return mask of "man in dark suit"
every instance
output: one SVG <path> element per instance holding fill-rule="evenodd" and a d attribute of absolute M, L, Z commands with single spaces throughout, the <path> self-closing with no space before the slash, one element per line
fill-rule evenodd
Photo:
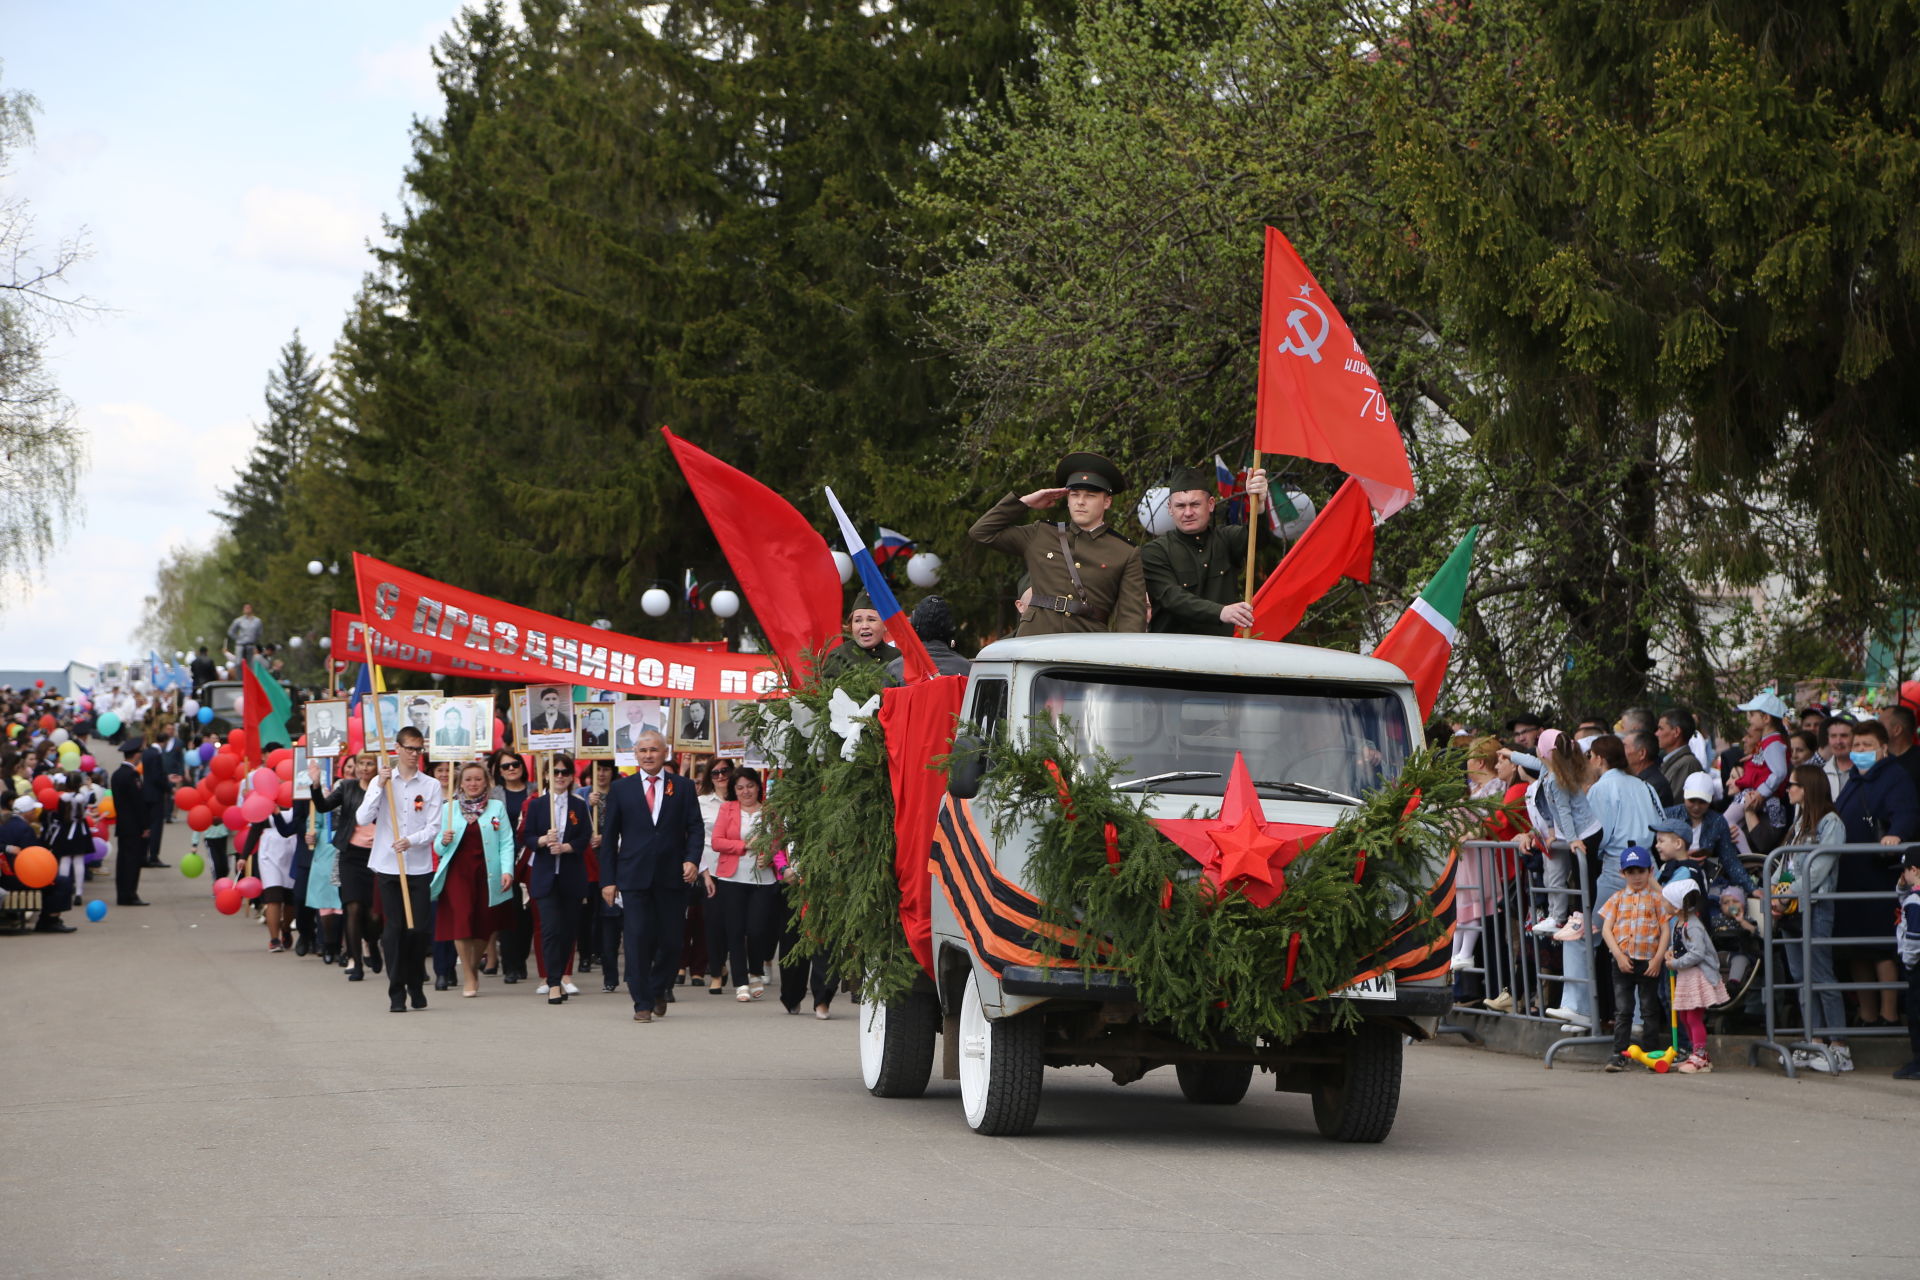
<path fill-rule="evenodd" d="M 667 1014 L 667 996 L 675 975 L 682 945 L 689 884 L 695 881 L 704 846 L 705 827 L 692 784 L 664 768 L 667 750 L 664 736 L 651 728 L 638 736 L 634 748 L 640 771 L 615 782 L 607 795 L 601 829 L 601 876 L 603 900 L 612 907 L 617 893 L 623 905 L 624 945 L 635 1022 L 648 1023 Z"/>
<path fill-rule="evenodd" d="M 141 787 L 148 828 L 148 841 L 144 866 L 152 868 L 165 868 L 169 866 L 159 859 L 165 824 L 165 816 L 171 801 L 171 789 L 165 756 L 169 745 L 165 737 L 173 732 L 169 726 L 157 731 L 162 736 L 153 743 L 146 745 L 140 756 Z"/>
<path fill-rule="evenodd" d="M 148 852 L 150 817 L 141 776 L 132 761 L 143 753 L 143 741 L 137 737 L 130 737 L 123 741 L 120 748 L 125 758 L 110 780 L 110 789 L 115 811 L 117 848 L 115 858 L 115 874 L 117 901 L 119 906 L 147 906 L 137 893 L 140 874 Z"/>
<path fill-rule="evenodd" d="M 192 696 L 196 699 L 202 699 L 206 685 L 218 678 L 217 669 L 209 657 L 207 647 L 201 645 L 189 665 L 192 686 Z"/>

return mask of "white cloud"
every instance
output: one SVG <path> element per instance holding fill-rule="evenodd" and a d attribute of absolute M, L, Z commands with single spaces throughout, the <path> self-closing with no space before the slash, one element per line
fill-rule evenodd
<path fill-rule="evenodd" d="M 367 97 L 399 100 L 423 111 L 438 104 L 439 94 L 431 53 L 443 28 L 441 24 L 431 24 L 421 29 L 414 37 L 378 48 L 363 49 L 356 54 L 355 63 L 359 72 L 358 91 Z"/>
<path fill-rule="evenodd" d="M 361 271 L 368 266 L 366 242 L 379 231 L 379 213 L 357 202 L 343 202 L 315 192 L 288 188 L 257 186 L 249 189 L 242 198 L 242 225 L 236 251 L 241 258 L 280 268 Z"/>

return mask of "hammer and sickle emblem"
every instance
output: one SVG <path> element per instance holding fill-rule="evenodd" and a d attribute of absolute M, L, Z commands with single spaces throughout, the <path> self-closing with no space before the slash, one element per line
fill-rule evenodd
<path fill-rule="evenodd" d="M 1293 332 L 1293 336 L 1285 339 L 1277 347 L 1278 352 L 1307 356 L 1313 363 L 1321 363 L 1321 348 L 1330 334 L 1330 323 L 1325 312 L 1310 298 L 1303 296 L 1295 300 L 1296 304 L 1286 317 L 1286 324 Z M 1306 318 L 1310 314 L 1318 320 L 1318 333 L 1310 333 Z"/>

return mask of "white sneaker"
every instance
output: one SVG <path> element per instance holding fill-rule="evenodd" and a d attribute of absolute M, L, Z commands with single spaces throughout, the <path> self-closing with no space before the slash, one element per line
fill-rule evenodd
<path fill-rule="evenodd" d="M 1587 1024 L 1569 1022 L 1561 1025 L 1560 1029 L 1563 1034 L 1581 1034 L 1589 1032 L 1590 1028 Z"/>
<path fill-rule="evenodd" d="M 1547 916 L 1536 922 L 1529 931 L 1536 935 L 1550 935 L 1564 926 L 1564 921 Z"/>
<path fill-rule="evenodd" d="M 1806 1070 L 1822 1073 L 1833 1073 L 1834 1066 L 1825 1053 L 1805 1050 L 1793 1050 L 1792 1054 L 1793 1062 L 1797 1069 Z"/>
<path fill-rule="evenodd" d="M 1463 953 L 1453 956 L 1450 962 L 1450 971 L 1457 972 L 1471 966 L 1472 962 L 1471 953 Z"/>
<path fill-rule="evenodd" d="M 579 994 L 579 988 L 570 981 L 563 979 L 562 989 L 565 994 Z"/>
<path fill-rule="evenodd" d="M 1568 1023 L 1577 1023 L 1583 1026 L 1592 1025 L 1589 1016 L 1566 1007 L 1556 1007 L 1545 1009 L 1545 1015 L 1549 1018 L 1556 1018 Z"/>
<path fill-rule="evenodd" d="M 536 987 L 536 994 L 544 995 L 549 993 L 549 987 L 547 983 L 542 983 Z"/>
<path fill-rule="evenodd" d="M 1836 1060 L 1838 1069 L 1841 1073 L 1854 1071 L 1854 1065 L 1848 1045 L 1831 1045 L 1831 1050 Z"/>

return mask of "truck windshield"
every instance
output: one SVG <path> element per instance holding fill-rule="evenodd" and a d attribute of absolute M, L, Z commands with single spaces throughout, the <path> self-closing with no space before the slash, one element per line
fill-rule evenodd
<path fill-rule="evenodd" d="M 207 692 L 207 704 L 211 707 L 216 717 L 229 720 L 236 726 L 242 722 L 242 687 L 237 684 L 225 684 L 210 687 Z"/>
<path fill-rule="evenodd" d="M 1402 702 L 1391 690 L 1299 680 L 1261 680 L 1054 670 L 1034 678 L 1031 707 L 1068 721 L 1078 753 L 1089 756 L 1097 748 L 1122 761 L 1118 783 L 1166 774 L 1215 774 L 1169 780 L 1146 788 L 1188 794 L 1222 794 L 1236 751 L 1244 756 L 1250 775 L 1268 795 L 1287 796 L 1280 784 L 1297 784 L 1357 797 L 1397 775 L 1409 751 L 1409 732 Z M 1297 791 L 1290 798 L 1315 798 Z"/>

